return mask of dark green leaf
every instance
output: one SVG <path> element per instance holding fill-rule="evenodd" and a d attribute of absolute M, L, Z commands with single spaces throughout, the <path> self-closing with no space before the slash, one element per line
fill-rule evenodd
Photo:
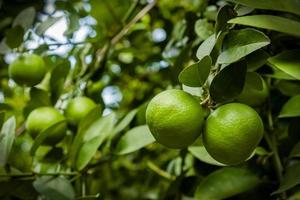
<path fill-rule="evenodd" d="M 39 134 L 35 139 L 30 151 L 30 154 L 33 156 L 40 145 L 46 140 L 49 135 L 57 129 L 59 129 L 63 128 L 61 127 L 66 125 L 66 121 L 64 120 L 62 120 L 50 126 L 46 129 L 40 133 Z"/>
<path fill-rule="evenodd" d="M 47 91 L 34 87 L 33 86 L 30 90 L 30 95 L 31 101 L 35 101 L 39 103 L 40 106 L 50 106 L 51 104 L 49 93 Z"/>
<path fill-rule="evenodd" d="M 260 28 L 277 31 L 280 32 L 289 34 L 300 37 L 300 22 L 277 16 L 267 15 L 253 15 L 251 16 L 247 16 L 239 17 L 229 20 L 228 23 L 238 24 L 255 27 Z"/>
<path fill-rule="evenodd" d="M 179 75 L 178 80 L 183 84 L 192 87 L 199 87 L 203 85 L 206 81 L 210 72 L 211 67 L 212 65 L 212 61 L 210 57 L 211 56 L 205 56 L 197 63 L 191 65 L 183 69 Z"/>
<path fill-rule="evenodd" d="M 289 75 L 296 78 L 296 79 L 300 80 L 300 59 L 299 54 L 300 56 L 300 50 L 291 50 L 289 51 L 285 51 L 275 56 L 268 59 L 269 64 L 273 67 L 275 67 Z"/>
<path fill-rule="evenodd" d="M 43 176 L 45 177 L 40 177 L 35 180 L 33 184 L 34 187 L 38 192 L 49 200 L 74 200 L 75 198 L 75 192 L 71 184 L 66 178 L 62 177 L 55 177 Z"/>
<path fill-rule="evenodd" d="M 215 77 L 212 82 L 210 86 L 210 94 L 213 100 L 219 103 L 222 103 L 233 99 L 237 97 L 241 92 L 244 86 L 247 68 L 246 64 L 244 60 L 234 63 L 226 67 L 219 72 Z"/>
<path fill-rule="evenodd" d="M 74 32 L 78 30 L 80 26 L 79 25 L 79 16 L 75 14 L 71 13 L 68 17 L 68 28 L 64 33 L 65 36 L 71 36 Z"/>
<path fill-rule="evenodd" d="M 6 38 L 6 43 L 11 49 L 19 47 L 22 43 L 23 41 L 24 33 L 25 33 L 23 28 L 19 25 L 17 26 L 10 28 L 12 29 L 7 30 L 5 34 Z"/>
<path fill-rule="evenodd" d="M 0 129 L 1 129 L 5 119 L 5 112 L 0 112 Z M 1 139 L 0 138 L 0 140 L 1 140 Z"/>
<path fill-rule="evenodd" d="M 144 126 L 139 126 L 132 129 L 123 135 L 118 143 L 116 148 L 116 152 L 118 155 L 122 155 L 130 153 L 140 149 L 154 142 L 155 140 L 150 131 L 147 125 L 142 125 Z"/>
<path fill-rule="evenodd" d="M 212 173 L 205 178 L 196 189 L 195 199 L 200 200 L 218 200 L 225 199 L 252 189 L 256 187 L 260 182 L 259 178 L 254 174 L 249 171 L 249 170 L 241 168 L 232 168 L 226 167 Z"/>
<path fill-rule="evenodd" d="M 216 35 L 214 34 L 213 34 L 204 41 L 202 42 L 197 51 L 196 55 L 199 60 L 202 60 L 203 58 L 204 57 L 210 55 L 213 49 L 214 48 L 217 41 Z"/>
<path fill-rule="evenodd" d="M 215 32 L 217 35 L 220 31 L 224 31 L 226 29 L 227 25 L 227 21 L 235 17 L 236 15 L 235 11 L 233 10 L 231 6 L 227 5 L 226 5 L 219 9 L 217 16 L 215 27 Z"/>
<path fill-rule="evenodd" d="M 262 0 L 264 1 L 258 0 L 228 0 L 236 3 L 248 6 L 254 8 L 258 9 L 262 9 L 271 10 L 288 12 L 300 15 L 300 11 L 299 6 L 300 8 L 300 2 L 297 0 Z"/>
<path fill-rule="evenodd" d="M 64 61 L 56 66 L 53 70 L 51 74 L 50 82 L 51 90 L 51 95 L 52 102 L 56 102 L 60 95 L 63 93 L 64 85 L 65 82 L 70 69 L 70 62 L 68 61 Z"/>
<path fill-rule="evenodd" d="M 294 96 L 289 99 L 283 106 L 280 112 L 279 117 L 282 118 L 292 117 L 296 117 L 300 116 L 300 94 L 295 96 Z"/>
<path fill-rule="evenodd" d="M 287 190 L 292 188 L 297 185 L 300 184 L 300 162 L 298 162 L 293 164 L 288 167 L 287 168 L 279 187 L 276 191 L 271 194 L 278 194 L 283 192 Z"/>
<path fill-rule="evenodd" d="M 49 28 L 63 18 L 64 17 L 47 17 L 49 18 L 37 26 L 36 33 L 36 34 L 40 36 L 44 34 Z"/>
<path fill-rule="evenodd" d="M 296 143 L 296 144 L 291 151 L 289 155 L 290 158 L 295 157 L 300 157 L 300 142 Z"/>
<path fill-rule="evenodd" d="M 299 94 L 300 94 L 300 83 L 299 83 L 296 81 L 289 81 L 285 80 L 281 80 L 276 84 L 276 88 L 284 95 L 289 96 L 293 96 Z"/>
<path fill-rule="evenodd" d="M 25 31 L 31 27 L 33 23 L 35 18 L 36 12 L 34 7 L 28 7 L 19 13 L 15 18 L 13 22 L 13 27 L 17 26 L 21 26 Z"/>
<path fill-rule="evenodd" d="M 6 43 L 6 38 L 2 39 L 2 41 L 0 43 L 0 54 L 4 54 L 8 53 L 11 49 L 10 48 Z"/>
<path fill-rule="evenodd" d="M 251 53 L 269 44 L 270 42 L 269 38 L 266 35 L 261 32 L 254 29 L 247 28 L 247 29 L 238 30 L 232 31 L 228 34 L 225 37 L 223 43 L 223 48 L 222 52 L 219 56 L 217 62 L 222 64 L 227 63 L 232 63 L 237 61 Z"/>
<path fill-rule="evenodd" d="M 80 144 L 81 142 L 81 144 L 78 149 L 74 151 L 77 152 L 76 160 L 75 161 L 75 165 L 78 170 L 82 170 L 90 161 L 94 156 L 97 150 L 100 146 L 109 136 L 112 133 L 115 117 L 114 113 L 113 113 L 109 115 L 98 119 L 91 124 L 87 129 L 80 132 L 77 134 L 81 134 L 77 137 L 81 138 Z"/>
<path fill-rule="evenodd" d="M 4 166 L 8 160 L 15 137 L 16 123 L 15 117 L 10 117 L 3 125 L 1 129 L 0 136 L 2 138 L 0 141 L 0 166 Z"/>
<path fill-rule="evenodd" d="M 256 51 L 255 51 L 247 56 L 246 55 L 246 59 L 248 71 L 255 71 L 261 67 L 265 64 L 266 64 L 267 60 L 269 56 L 269 54 L 265 51 L 260 49 Z"/>
<path fill-rule="evenodd" d="M 202 39 L 204 40 L 208 38 L 208 37 L 214 33 L 213 25 L 209 22 L 208 21 L 207 19 L 200 19 L 196 21 L 195 26 L 195 31 L 198 36 Z"/>

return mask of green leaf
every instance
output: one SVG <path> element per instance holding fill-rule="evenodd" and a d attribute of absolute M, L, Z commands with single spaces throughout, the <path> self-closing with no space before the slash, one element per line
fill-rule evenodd
<path fill-rule="evenodd" d="M 2 128 L 5 118 L 5 112 L 0 112 L 0 130 Z M 1 142 L 1 138 L 0 140 Z"/>
<path fill-rule="evenodd" d="M 277 84 L 276 83 L 276 87 L 283 95 L 288 96 L 293 96 L 299 94 L 300 94 L 300 83 L 299 83 L 296 81 L 279 80 Z"/>
<path fill-rule="evenodd" d="M 13 144 L 15 138 L 16 122 L 15 117 L 10 117 L 3 125 L 1 129 L 0 136 L 2 138 L 0 141 L 0 166 L 4 166 L 6 164 L 10 154 Z"/>
<path fill-rule="evenodd" d="M 135 109 L 131 111 L 115 126 L 113 131 L 113 135 L 115 135 L 119 133 L 125 129 L 133 119 L 136 115 L 138 110 L 136 109 Z"/>
<path fill-rule="evenodd" d="M 24 34 L 25 33 L 23 28 L 19 25 L 14 27 L 13 27 L 5 32 L 5 41 L 8 46 L 13 49 L 18 47 L 22 44 L 23 40 Z"/>
<path fill-rule="evenodd" d="M 44 176 L 36 179 L 33 183 L 34 188 L 42 195 L 47 199 L 50 200 L 74 200 L 75 198 L 75 192 L 70 182 L 70 181 L 63 177 L 54 177 Z"/>
<path fill-rule="evenodd" d="M 280 112 L 279 117 L 281 118 L 296 117 L 300 116 L 300 94 L 295 96 L 294 96 L 289 99 L 283 106 Z"/>
<path fill-rule="evenodd" d="M 51 104 L 51 102 L 50 97 L 48 92 L 42 89 L 36 88 L 37 87 L 32 87 L 30 90 L 30 97 L 31 101 L 35 101 L 35 102 L 39 103 L 40 106 L 50 106 Z"/>
<path fill-rule="evenodd" d="M 2 138 L 0 141 L 0 166 L 4 166 L 5 165 L 7 161 L 12 147 L 15 139 L 16 124 L 16 120 L 15 117 L 10 117 L 3 125 L 1 129 L 0 136 Z"/>
<path fill-rule="evenodd" d="M 94 156 L 100 146 L 109 136 L 112 133 L 115 117 L 114 113 L 113 113 L 109 115 L 98 119 L 91 124 L 86 130 L 81 130 L 83 131 L 79 132 L 80 144 L 81 144 L 75 152 L 77 152 L 76 156 L 75 165 L 78 170 L 82 170 L 90 161 Z"/>
<path fill-rule="evenodd" d="M 241 168 L 237 168 L 225 167 L 210 174 L 200 183 L 196 190 L 195 199 L 200 200 L 218 200 L 225 199 L 252 189 L 256 187 L 260 182 L 259 178 L 254 174 L 249 171 L 249 170 Z"/>
<path fill-rule="evenodd" d="M 300 80 L 300 59 L 299 54 L 300 56 L 300 51 L 299 49 L 297 50 L 293 50 L 285 51 L 279 54 L 268 59 L 268 63 L 273 67 L 275 67 L 280 70 L 293 77 L 299 80 Z"/>
<path fill-rule="evenodd" d="M 278 70 L 275 69 L 274 73 L 272 74 L 265 74 L 264 76 L 276 79 L 287 80 L 297 80 L 297 79 L 289 75 L 282 71 Z"/>
<path fill-rule="evenodd" d="M 210 156 L 209 154 L 203 145 L 202 146 L 198 145 L 200 146 L 192 146 L 188 147 L 188 151 L 195 157 L 201 161 L 208 164 L 220 166 L 225 166 L 224 164 L 220 163 Z"/>
<path fill-rule="evenodd" d="M 211 96 L 213 100 L 219 103 L 221 103 L 232 100 L 238 96 L 241 92 L 244 86 L 247 68 L 246 64 L 244 60 L 237 62 L 230 65 L 221 70 L 214 78 L 211 83 L 209 91 Z"/>
<path fill-rule="evenodd" d="M 296 157 L 300 157 L 300 141 L 297 143 L 296 144 L 291 151 L 289 155 L 290 158 Z"/>
<path fill-rule="evenodd" d="M 52 102 L 56 102 L 60 95 L 63 93 L 64 87 L 65 82 L 68 74 L 70 70 L 70 62 L 66 60 L 56 66 L 53 70 L 51 74 L 50 82 L 51 92 L 51 96 Z"/>
<path fill-rule="evenodd" d="M 195 31 L 196 33 L 200 38 L 204 40 L 208 38 L 208 37 L 214 33 L 214 29 L 212 24 L 206 19 L 198 19 L 195 24 Z"/>
<path fill-rule="evenodd" d="M 80 26 L 79 23 L 79 16 L 77 14 L 71 13 L 70 13 L 68 17 L 68 28 L 64 33 L 65 36 L 71 36 L 74 32 L 78 30 Z"/>
<path fill-rule="evenodd" d="M 210 55 L 213 49 L 214 48 L 217 41 L 216 35 L 214 34 L 213 34 L 204 41 L 201 44 L 197 50 L 197 51 L 196 55 L 199 60 L 202 60 L 203 58 L 204 57 Z"/>
<path fill-rule="evenodd" d="M 269 54 L 265 51 L 260 49 L 246 56 L 247 67 L 248 71 L 252 71 L 251 72 L 255 71 L 261 67 L 265 64 L 266 64 L 268 57 L 269 59 Z"/>
<path fill-rule="evenodd" d="M 33 23 L 35 18 L 36 12 L 34 7 L 28 7 L 20 12 L 15 18 L 13 22 L 13 27 L 20 26 L 25 30 L 25 31 L 31 27 Z"/>
<path fill-rule="evenodd" d="M 286 172 L 285 173 L 278 189 L 274 192 L 271 194 L 278 194 L 290 189 L 299 184 L 300 184 L 300 162 L 296 162 L 298 163 L 295 163 L 286 168 Z"/>
<path fill-rule="evenodd" d="M 36 34 L 40 36 L 41 36 L 53 25 L 63 18 L 64 17 L 48 17 L 48 19 L 47 19 L 43 22 L 37 26 L 36 30 Z"/>
<path fill-rule="evenodd" d="M 116 152 L 118 155 L 122 155 L 130 153 L 138 150 L 154 142 L 155 140 L 150 131 L 147 125 L 143 125 L 134 128 L 130 130 L 123 135 L 118 143 L 116 148 Z"/>
<path fill-rule="evenodd" d="M 269 44 L 270 42 L 269 38 L 263 33 L 254 29 L 247 28 L 245 29 L 240 30 L 236 30 L 229 32 L 230 33 L 225 36 L 223 43 L 223 48 L 222 52 L 219 56 L 217 62 L 222 64 L 227 63 L 232 63 L 237 61 L 251 53 Z"/>
<path fill-rule="evenodd" d="M 216 20 L 215 29 L 215 33 L 217 34 L 221 31 L 222 31 L 226 30 L 227 24 L 228 26 L 227 21 L 235 17 L 236 16 L 236 12 L 233 10 L 231 6 L 227 5 L 224 6 L 219 9 Z"/>
<path fill-rule="evenodd" d="M 178 78 L 181 83 L 187 86 L 192 87 L 199 87 L 203 85 L 206 81 L 210 72 L 211 67 L 212 65 L 212 61 L 210 57 L 211 56 L 204 56 L 200 61 L 185 68 L 180 73 Z"/>
<path fill-rule="evenodd" d="M 30 153 L 33 157 L 35 154 L 35 153 L 40 145 L 46 140 L 49 135 L 57 129 L 59 129 L 63 128 L 61 127 L 66 125 L 66 121 L 64 120 L 62 120 L 50 126 L 44 130 L 40 133 L 39 134 L 35 139 L 33 144 L 30 150 Z"/>
<path fill-rule="evenodd" d="M 271 10 L 288 12 L 300 15 L 300 11 L 299 6 L 300 8 L 300 2 L 297 0 L 254 0 L 227 0 L 229 1 L 247 6 L 258 9 L 262 9 Z"/>
<path fill-rule="evenodd" d="M 300 37 L 300 23 L 296 21 L 281 17 L 277 16 L 267 15 L 254 15 L 250 16 L 247 16 L 239 17 L 229 20 L 228 23 L 239 24 L 249 26 L 266 29 L 268 30 L 272 30 Z"/>

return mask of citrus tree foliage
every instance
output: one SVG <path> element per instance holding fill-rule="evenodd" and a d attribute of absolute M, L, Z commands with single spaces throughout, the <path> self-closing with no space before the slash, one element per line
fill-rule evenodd
<path fill-rule="evenodd" d="M 296 0 L 219 0 L 80 0 L 0 0 L 0 195 L 0 199 L 57 199 L 61 200 L 82 199 L 174 199 L 216 200 L 228 198 L 237 199 L 300 199 L 300 163 L 300 3 Z M 193 95 L 208 113 L 223 104 L 239 100 L 245 86 L 254 93 L 267 86 L 269 93 L 258 106 L 253 106 L 263 120 L 264 126 L 264 137 L 249 159 L 239 165 L 227 166 L 213 159 L 205 149 L 200 136 L 193 145 L 181 150 L 169 149 L 155 142 L 145 121 L 145 110 L 150 99 L 163 90 L 173 88 L 181 89 Z M 79 96 L 86 96 L 98 104 L 75 125 L 62 120 L 42 130 L 34 140 L 26 128 L 27 116 L 38 107 L 54 107 L 63 113 L 69 101 Z M 29 53 L 41 56 L 48 71 L 40 84 L 30 87 L 18 84 L 9 77 L 8 67 L 18 56 Z M 50 135 L 63 127 L 65 137 L 54 145 L 47 145 Z M 250 101 L 252 96 L 245 98 Z"/>

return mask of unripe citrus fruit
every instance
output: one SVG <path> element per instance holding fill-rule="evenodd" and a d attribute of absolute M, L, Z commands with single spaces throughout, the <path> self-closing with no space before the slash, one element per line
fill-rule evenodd
<path fill-rule="evenodd" d="M 258 74 L 254 72 L 248 72 L 246 76 L 246 79 L 244 87 L 241 93 L 237 98 L 237 101 L 251 106 L 259 106 L 263 104 L 266 100 L 269 95 L 269 90 L 267 85 L 264 79 Z M 262 83 L 259 86 L 258 82 Z"/>
<path fill-rule="evenodd" d="M 220 162 L 224 164 L 231 165 L 238 164 L 246 160 L 252 153 L 260 141 L 263 135 L 264 131 L 263 123 L 260 117 L 256 111 L 248 105 L 237 103 L 229 103 L 221 106 L 211 113 L 207 119 L 205 131 L 203 135 L 203 143 L 209 154 L 215 159 Z"/>
<path fill-rule="evenodd" d="M 92 99 L 85 97 L 76 97 L 69 102 L 65 111 L 65 113 L 64 113 L 68 121 L 71 125 L 78 125 L 82 118 L 84 118 L 92 109 L 96 107 L 96 105 Z"/>
<path fill-rule="evenodd" d="M 35 139 L 39 133 L 40 133 L 49 127 L 65 119 L 64 117 L 59 111 L 52 107 L 41 107 L 32 111 L 29 115 L 26 122 L 26 128 L 31 136 Z M 66 123 L 63 123 L 60 127 L 54 130 L 46 139 L 44 143 L 45 144 L 51 145 L 55 145 L 57 143 L 61 140 L 62 140 L 65 135 L 66 129 Z"/>
<path fill-rule="evenodd" d="M 184 148 L 193 143 L 200 134 L 204 120 L 204 112 L 200 104 L 189 94 L 181 90 L 171 89 L 160 93 L 153 98 L 148 105 L 146 112 L 146 122 L 148 125 L 150 130 L 157 142 L 167 147 L 172 148 Z"/>
<path fill-rule="evenodd" d="M 43 60 L 40 56 L 33 54 L 26 54 L 19 57 L 15 60 L 9 65 L 9 75 L 17 84 L 29 86 L 33 86 L 41 82 L 45 76 L 46 70 L 45 64 Z"/>

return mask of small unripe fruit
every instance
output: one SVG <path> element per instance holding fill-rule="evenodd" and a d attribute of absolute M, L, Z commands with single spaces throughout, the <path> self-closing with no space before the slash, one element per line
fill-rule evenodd
<path fill-rule="evenodd" d="M 81 120 L 93 109 L 97 106 L 96 105 L 94 101 L 89 98 L 85 97 L 76 97 L 69 102 L 65 111 L 65 113 L 64 113 L 69 123 L 74 126 L 78 125 Z"/>
<path fill-rule="evenodd" d="M 59 111 L 52 107 L 41 107 L 32 111 L 29 115 L 26 122 L 26 128 L 30 135 L 34 138 L 36 138 L 40 133 L 48 128 L 53 125 L 63 120 L 65 120 L 65 118 Z M 48 136 L 44 142 L 44 144 L 53 145 L 54 145 L 60 141 L 64 138 L 66 132 L 67 126 L 66 122 L 63 123 L 63 124 L 56 129 L 49 135 Z"/>
<path fill-rule="evenodd" d="M 46 73 L 46 69 L 45 64 L 42 58 L 39 56 L 35 54 L 24 54 L 26 55 L 22 55 L 15 60 L 10 64 L 8 69 L 9 75 L 9 77 L 13 79 L 17 84 L 22 85 L 28 86 L 30 87 L 39 84 L 43 79 Z"/>

